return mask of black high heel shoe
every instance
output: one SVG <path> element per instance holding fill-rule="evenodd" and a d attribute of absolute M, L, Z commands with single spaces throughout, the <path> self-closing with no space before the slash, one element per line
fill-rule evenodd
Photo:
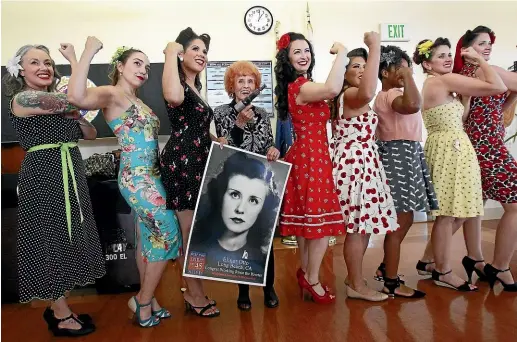
<path fill-rule="evenodd" d="M 44 318 L 47 322 L 49 328 L 55 336 L 67 336 L 71 337 L 78 336 L 84 336 L 89 334 L 95 331 L 95 326 L 91 323 L 86 323 L 81 321 L 72 314 L 70 316 L 60 319 L 56 318 L 52 310 L 49 307 L 50 311 L 46 310 L 44 314 Z M 81 328 L 79 329 L 60 328 L 59 323 L 67 321 L 67 320 L 71 319 L 75 321 L 79 324 Z M 48 316 L 50 312 L 51 316 Z"/>
<path fill-rule="evenodd" d="M 215 305 L 216 307 L 217 303 L 215 300 L 211 299 L 207 296 L 204 297 L 211 302 L 209 303 L 212 304 L 214 307 Z M 185 288 L 181 288 L 180 290 L 183 295 L 185 293 L 187 289 Z"/>
<path fill-rule="evenodd" d="M 43 315 L 44 320 L 47 322 L 48 330 L 51 330 L 53 325 L 54 325 L 56 319 L 54 315 L 54 312 L 51 307 L 47 307 L 44 312 Z M 87 314 L 81 314 L 77 315 L 77 317 L 81 322 L 87 325 L 93 326 L 95 329 L 95 325 L 93 324 L 93 320 L 91 316 Z"/>
<path fill-rule="evenodd" d="M 274 287 L 268 288 L 264 287 L 264 305 L 269 308 L 275 308 L 279 306 L 279 300 L 277 295 L 274 289 Z"/>
<path fill-rule="evenodd" d="M 498 277 L 498 273 L 503 273 L 511 270 L 509 268 L 505 270 L 501 270 L 494 268 L 492 265 L 488 264 L 486 265 L 485 266 L 484 271 L 488 279 L 491 288 L 493 288 L 496 282 L 498 281 L 503 285 L 504 291 L 511 292 L 517 292 L 517 282 L 510 284 L 505 283 Z"/>
<path fill-rule="evenodd" d="M 378 276 L 377 273 L 374 277 L 374 279 L 380 282 L 383 282 L 386 277 L 386 265 L 383 263 L 381 263 L 378 268 L 377 271 L 381 272 L 381 276 Z M 405 284 L 405 281 L 399 278 L 404 275 L 400 274 L 398 276 L 398 280 L 400 284 Z"/>
<path fill-rule="evenodd" d="M 427 265 L 433 264 L 435 263 L 434 261 L 428 262 L 424 262 L 419 260 L 416 266 L 417 271 L 419 275 L 424 276 L 432 275 L 432 272 L 427 270 Z"/>
<path fill-rule="evenodd" d="M 426 295 L 424 292 L 414 289 L 410 289 L 413 290 L 413 294 L 409 296 L 396 293 L 395 290 L 400 287 L 402 283 L 400 279 L 400 278 L 393 279 L 385 277 L 384 278 L 384 287 L 388 290 L 387 292 L 383 290 L 384 293 L 388 294 L 388 296 L 393 297 L 406 298 L 411 299 L 422 298 Z"/>
<path fill-rule="evenodd" d="M 450 288 L 461 292 L 473 292 L 478 291 L 478 287 L 473 289 L 469 286 L 469 283 L 465 281 L 462 285 L 457 287 L 447 282 L 443 281 L 439 279 L 440 276 L 444 276 L 448 274 L 452 273 L 452 270 L 449 271 L 444 273 L 441 273 L 433 269 L 432 274 L 432 278 L 435 284 L 439 286 Z"/>
<path fill-rule="evenodd" d="M 467 256 L 465 256 L 462 260 L 462 264 L 466 272 L 468 278 L 468 282 L 472 284 L 472 275 L 474 271 L 477 275 L 480 281 L 487 281 L 487 279 L 486 274 L 474 266 L 478 263 L 484 262 L 484 260 L 474 260 Z"/>
<path fill-rule="evenodd" d="M 207 314 L 205 314 L 206 311 L 213 307 L 215 307 L 216 306 L 211 303 L 210 303 L 203 307 L 198 307 L 194 306 L 188 302 L 189 301 L 184 300 L 185 306 L 185 311 L 186 313 L 191 312 L 198 316 L 203 317 L 210 318 L 217 317 L 221 314 L 220 313 L 219 311 L 215 311 Z M 200 312 L 196 311 L 196 309 L 200 309 Z"/>

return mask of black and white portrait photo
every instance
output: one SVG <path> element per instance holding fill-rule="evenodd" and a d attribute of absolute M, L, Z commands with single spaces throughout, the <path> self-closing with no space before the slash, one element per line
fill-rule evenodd
<path fill-rule="evenodd" d="M 213 142 L 202 182 L 202 192 L 198 199 L 185 259 L 184 276 L 254 285 L 264 285 L 266 279 L 265 272 L 284 191 L 291 164 L 280 161 L 270 162 L 263 156 L 226 145 L 221 148 L 218 143 Z"/>

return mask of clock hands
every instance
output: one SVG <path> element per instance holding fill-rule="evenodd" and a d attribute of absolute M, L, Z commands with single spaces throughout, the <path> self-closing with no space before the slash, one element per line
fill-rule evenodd
<path fill-rule="evenodd" d="M 261 14 L 259 16 L 257 21 L 259 22 L 261 18 L 264 13 L 264 11 L 261 11 Z"/>

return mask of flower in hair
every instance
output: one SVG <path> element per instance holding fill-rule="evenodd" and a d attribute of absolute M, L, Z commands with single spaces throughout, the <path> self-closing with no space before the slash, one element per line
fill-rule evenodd
<path fill-rule="evenodd" d="M 418 48 L 419 55 L 423 55 L 427 58 L 429 58 L 431 53 L 431 48 L 433 45 L 434 43 L 432 42 L 434 41 L 428 40 L 418 45 L 417 49 Z"/>
<path fill-rule="evenodd" d="M 386 62 L 387 66 L 388 66 L 395 62 L 395 53 L 392 49 L 390 52 L 383 52 L 380 57 L 380 63 Z"/>
<path fill-rule="evenodd" d="M 110 64 L 116 65 L 123 53 L 132 48 L 130 47 L 123 46 L 118 48 L 117 48 L 111 59 Z"/>
<path fill-rule="evenodd" d="M 15 56 L 9 60 L 8 61 L 6 65 L 6 68 L 9 73 L 12 77 L 18 77 L 19 72 L 20 70 L 24 70 L 20 64 L 19 64 L 21 60 L 21 56 L 19 55 L 17 56 Z"/>
<path fill-rule="evenodd" d="M 284 49 L 288 47 L 290 43 L 290 37 L 288 33 L 287 33 L 283 35 L 282 35 L 278 41 L 277 44 L 277 49 L 279 50 Z"/>

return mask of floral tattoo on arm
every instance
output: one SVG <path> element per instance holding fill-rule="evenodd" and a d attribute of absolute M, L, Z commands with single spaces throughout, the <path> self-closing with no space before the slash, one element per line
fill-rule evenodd
<path fill-rule="evenodd" d="M 70 103 L 67 99 L 67 95 L 60 93 L 50 93 L 42 91 L 27 91 L 21 93 L 17 95 L 15 99 L 17 104 L 22 107 L 29 108 L 39 108 L 48 112 L 57 114 L 62 113 L 67 113 L 78 109 Z"/>

